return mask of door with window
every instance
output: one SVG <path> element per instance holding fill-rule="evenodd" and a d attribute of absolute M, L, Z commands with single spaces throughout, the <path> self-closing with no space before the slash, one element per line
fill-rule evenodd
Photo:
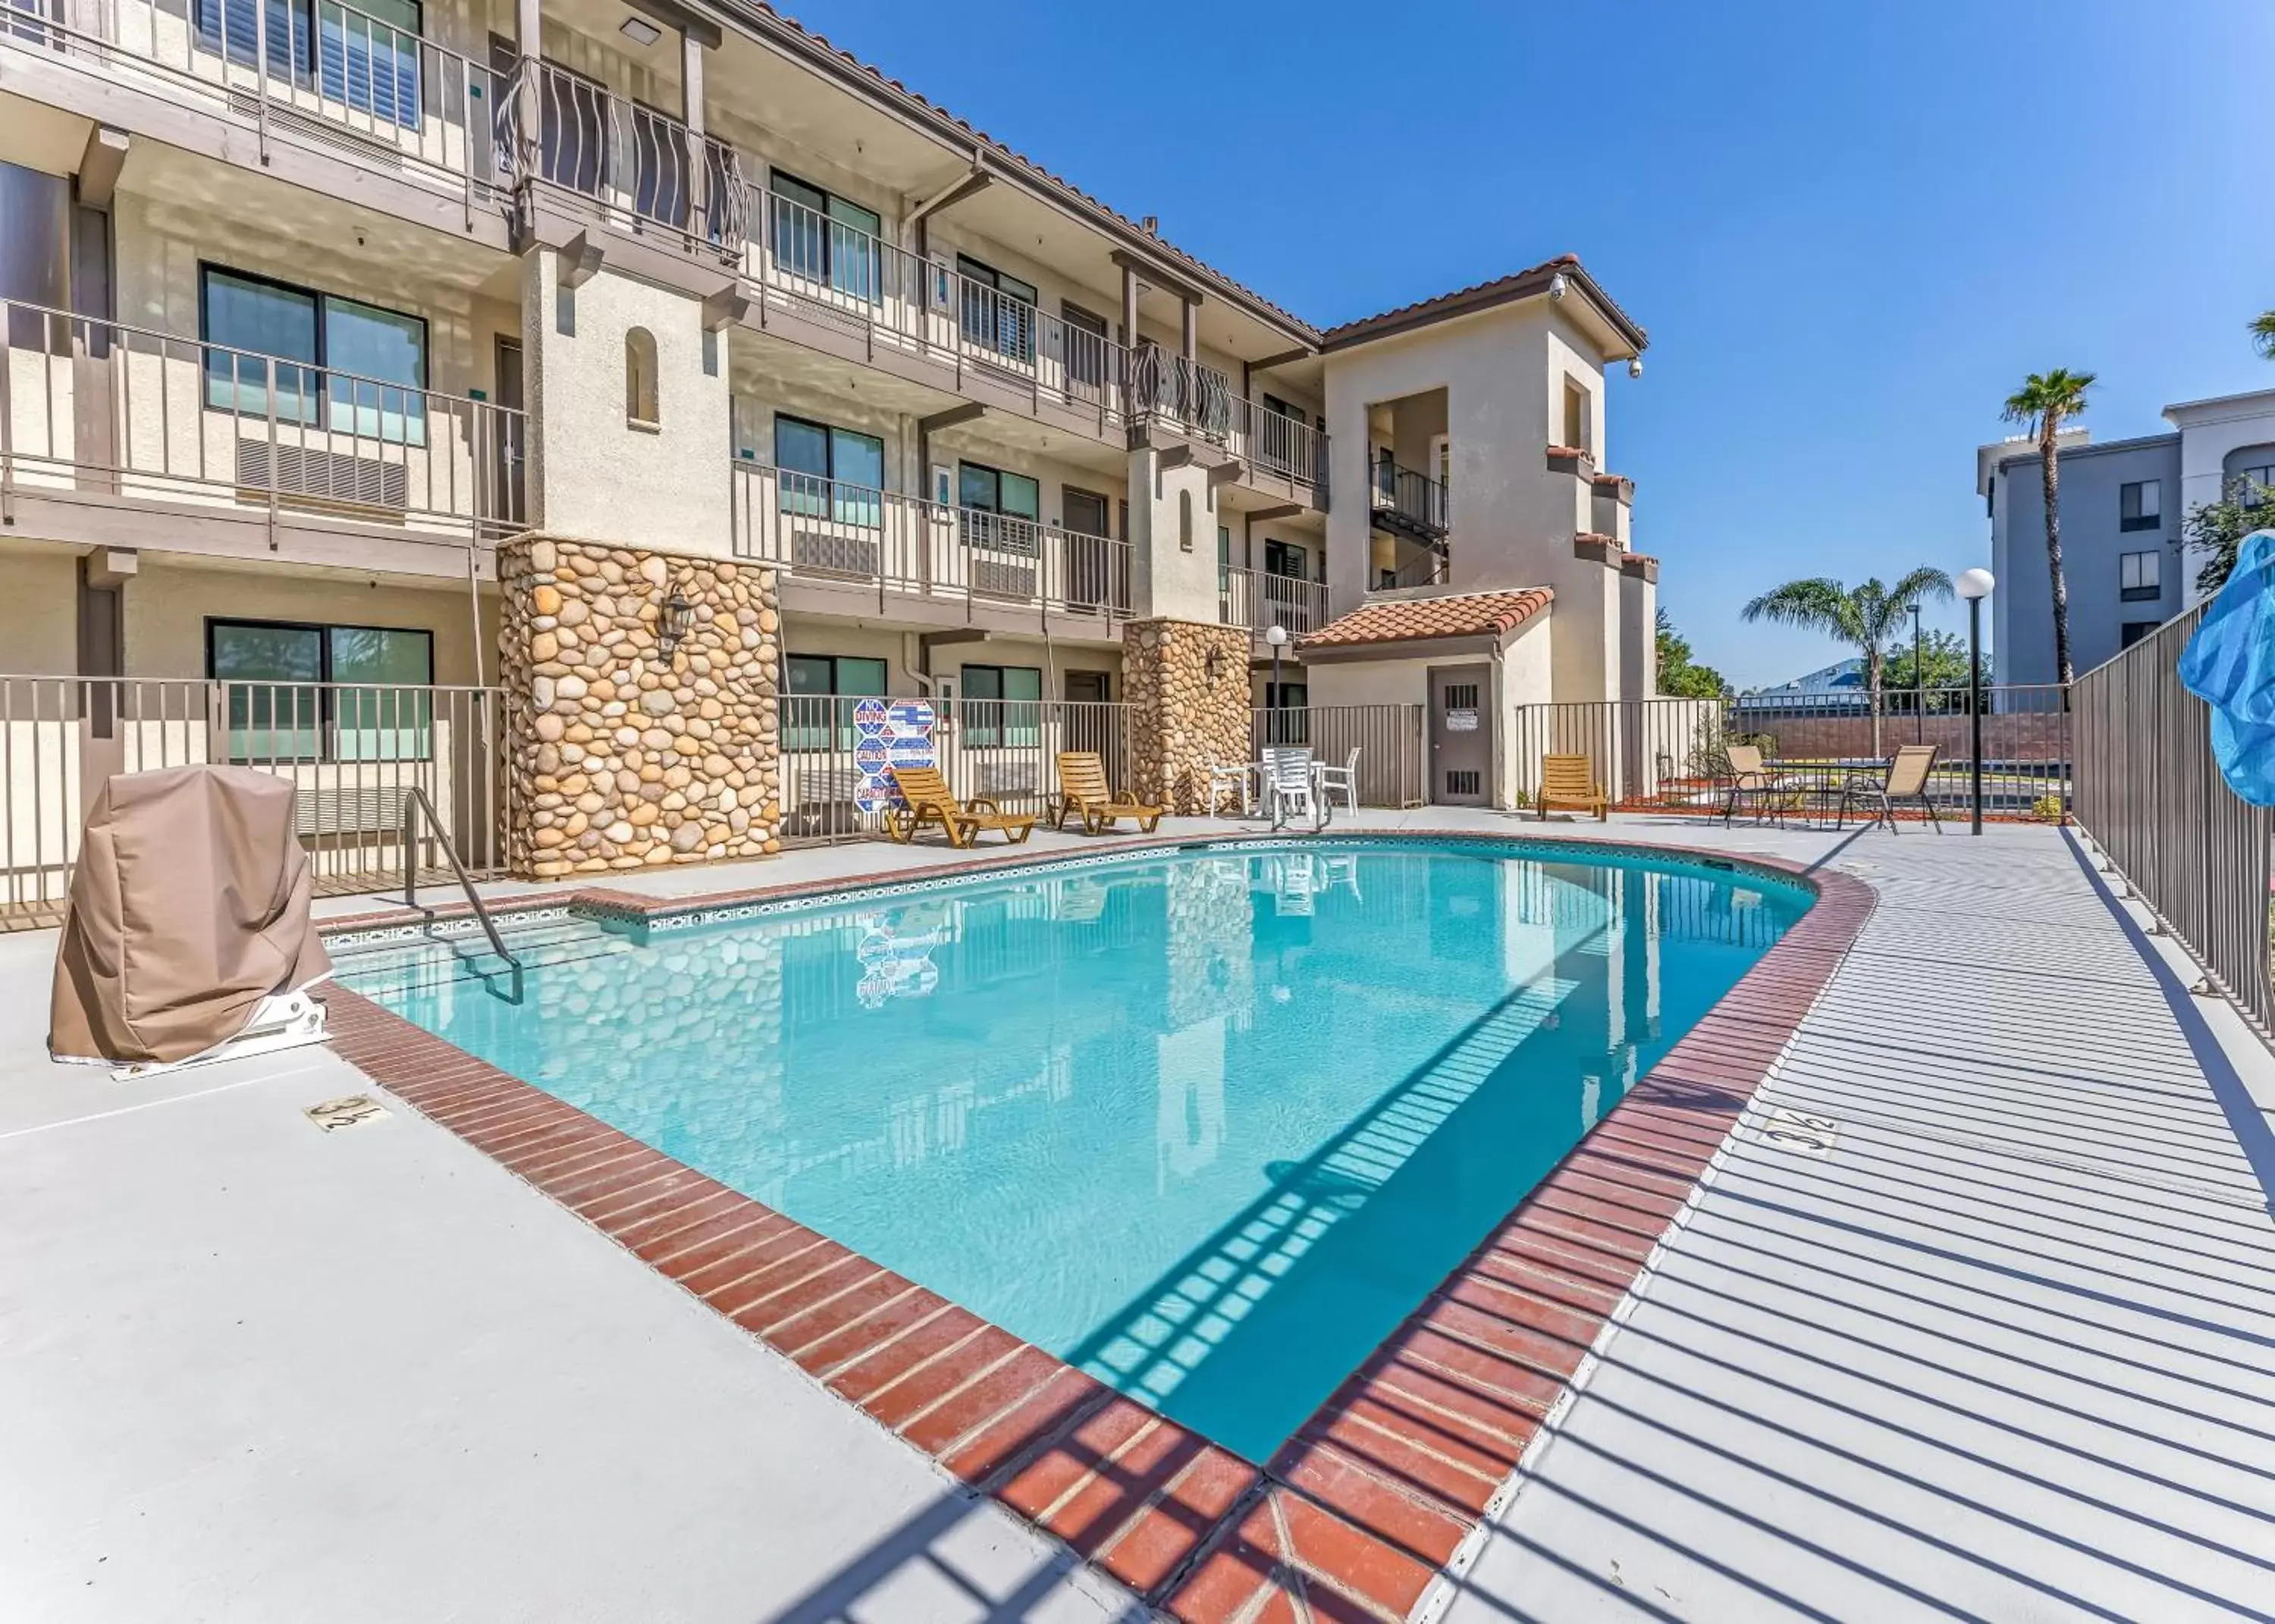
<path fill-rule="evenodd" d="M 1093 399 L 1103 387 L 1107 376 L 1108 328 L 1105 318 L 1072 303 L 1062 301 L 1065 371 L 1069 391 Z"/>
<path fill-rule="evenodd" d="M 1108 499 L 1101 495 L 1068 487 L 1062 492 L 1065 563 L 1064 600 L 1071 608 L 1088 611 L 1114 605 L 1111 560 L 1114 547 L 1107 536 Z"/>
<path fill-rule="evenodd" d="M 1429 740 L 1432 771 L 1430 800 L 1438 804 L 1479 806 L 1490 804 L 1489 775 L 1493 754 L 1493 717 L 1485 699 L 1491 674 L 1485 666 L 1433 668 L 1429 675 L 1430 700 Z"/>
<path fill-rule="evenodd" d="M 490 470 L 490 489 L 484 494 L 483 516 L 511 530 L 525 523 L 524 470 L 527 449 L 524 442 L 525 419 L 507 413 L 520 413 L 525 407 L 522 348 L 519 342 L 499 336 L 495 339 L 495 403 L 502 412 L 480 414 L 490 442 L 487 462 Z"/>

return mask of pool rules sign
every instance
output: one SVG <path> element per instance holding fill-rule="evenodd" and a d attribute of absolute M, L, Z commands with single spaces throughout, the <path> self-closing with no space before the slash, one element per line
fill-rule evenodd
<path fill-rule="evenodd" d="M 889 773 L 892 767 L 928 768 L 937 766 L 934 707 L 927 701 L 866 698 L 858 702 L 851 714 L 855 730 L 854 763 L 859 775 L 855 792 L 855 804 L 861 812 L 875 812 L 899 805 L 902 802 Z"/>

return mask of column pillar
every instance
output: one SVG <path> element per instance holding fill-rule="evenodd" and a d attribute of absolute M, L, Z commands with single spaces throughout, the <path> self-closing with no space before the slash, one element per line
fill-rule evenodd
<path fill-rule="evenodd" d="M 704 117 L 704 44 L 683 27 L 681 35 L 683 96 L 683 120 L 686 128 L 688 208 L 689 227 L 718 240 L 710 213 L 709 180 Z"/>
<path fill-rule="evenodd" d="M 1182 322 L 1181 330 L 1181 351 L 1187 363 L 1193 364 L 1198 362 L 1198 340 L 1197 336 L 1198 301 L 1188 298 L 1181 300 Z"/>
<path fill-rule="evenodd" d="M 539 879 L 757 857 L 776 852 L 781 783 L 777 684 L 781 624 L 775 570 L 746 563 L 604 545 L 555 536 L 525 535 L 499 547 L 501 676 L 506 691 L 510 870 L 517 878 Z"/>
<path fill-rule="evenodd" d="M 1134 793 L 1142 800 L 1163 805 L 1180 816 L 1206 812 L 1210 767 L 1250 760 L 1251 697 L 1248 664 L 1250 629 L 1163 618 L 1128 622 L 1123 630 L 1123 696 L 1130 706 Z"/>
<path fill-rule="evenodd" d="M 1122 268 L 1122 343 L 1134 351 L 1139 344 L 1138 321 L 1138 279 L 1133 268 L 1125 264 Z"/>

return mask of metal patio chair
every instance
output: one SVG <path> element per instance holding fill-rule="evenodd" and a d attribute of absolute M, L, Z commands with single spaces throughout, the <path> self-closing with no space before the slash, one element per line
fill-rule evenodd
<path fill-rule="evenodd" d="M 1898 829 L 1894 811 L 1899 803 L 1915 803 L 1924 809 L 1939 835 L 1941 832 L 1939 814 L 1927 789 L 1939 747 L 1932 744 L 1921 744 L 1901 746 L 1886 770 L 1878 774 L 1854 774 L 1842 784 L 1837 820 L 1842 824 L 1852 803 L 1873 813 L 1865 827 L 1883 823 L 1893 835 Z"/>

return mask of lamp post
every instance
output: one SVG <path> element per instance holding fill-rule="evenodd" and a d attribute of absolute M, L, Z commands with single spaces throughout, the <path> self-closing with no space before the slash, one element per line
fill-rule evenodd
<path fill-rule="evenodd" d="M 1982 601 L 1993 591 L 1996 582 L 1991 571 L 1977 567 L 1962 572 L 1954 585 L 1959 596 L 1968 602 L 1969 617 L 1970 705 L 1971 724 L 1971 834 L 1979 836 L 1983 829 L 1983 699 L 1980 644 L 1980 616 Z"/>
<path fill-rule="evenodd" d="M 1276 731 L 1276 728 L 1271 721 L 1271 713 L 1280 707 L 1282 699 L 1281 676 L 1282 651 L 1291 638 L 1285 625 L 1276 622 L 1265 631 L 1265 638 L 1272 652 L 1272 674 L 1267 706 L 1267 731 Z M 1280 744 L 1279 738 L 1267 736 L 1266 743 Z"/>
<path fill-rule="evenodd" d="M 1915 665 L 1914 671 L 1916 730 L 1916 742 L 1924 743 L 1924 681 L 1921 605 L 1916 600 L 1910 609 L 1915 629 Z"/>

